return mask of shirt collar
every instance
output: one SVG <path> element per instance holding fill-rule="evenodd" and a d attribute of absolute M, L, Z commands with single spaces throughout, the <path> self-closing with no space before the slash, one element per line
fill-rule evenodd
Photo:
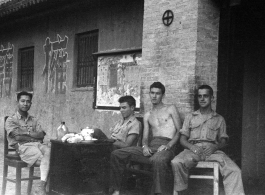
<path fill-rule="evenodd" d="M 17 118 L 21 120 L 22 118 L 22 116 L 17 110 L 16 114 Z M 26 121 L 30 119 L 31 118 L 33 117 L 28 113 L 26 120 Z"/>
<path fill-rule="evenodd" d="M 196 116 L 197 115 L 201 115 L 200 110 L 195 110 L 197 111 L 192 112 L 192 115 Z M 217 116 L 217 115 L 216 111 L 212 110 L 211 114 L 211 118 L 213 116 Z"/>
<path fill-rule="evenodd" d="M 134 121 L 136 118 L 134 114 L 132 114 L 126 123 L 126 124 L 130 122 L 130 123 Z M 121 125 L 124 121 L 124 119 L 121 119 Z"/>

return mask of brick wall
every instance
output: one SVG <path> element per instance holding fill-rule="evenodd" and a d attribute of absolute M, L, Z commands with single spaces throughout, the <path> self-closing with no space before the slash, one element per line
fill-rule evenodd
<path fill-rule="evenodd" d="M 198 6 L 198 21 L 197 38 L 196 61 L 196 82 L 197 86 L 204 84 L 208 84 L 212 86 L 216 97 L 217 87 L 217 70 L 218 48 L 218 42 L 220 13 L 218 5 L 215 4 L 214 1 L 206 0 L 200 0 Z M 216 101 L 213 106 L 215 109 L 216 105 Z"/>
<path fill-rule="evenodd" d="M 148 110 L 151 106 L 148 94 L 150 84 L 155 81 L 160 81 L 166 85 L 166 96 L 164 102 L 176 104 L 183 116 L 187 112 L 193 110 L 194 104 L 194 90 L 197 84 L 207 83 L 213 86 L 216 92 L 217 74 L 217 62 L 218 28 L 218 22 L 219 18 L 217 6 L 212 4 L 210 0 L 177 0 L 173 1 L 167 0 L 162 0 L 158 2 L 154 0 L 145 0 L 143 36 L 143 62 L 142 66 L 143 72 L 141 80 L 142 82 L 142 94 L 143 110 Z M 174 14 L 174 21 L 169 27 L 165 26 L 162 22 L 162 15 L 168 9 L 172 10 Z"/>

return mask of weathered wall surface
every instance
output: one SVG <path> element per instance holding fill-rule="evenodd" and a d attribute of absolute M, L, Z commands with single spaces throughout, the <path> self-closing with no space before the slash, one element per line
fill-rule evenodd
<path fill-rule="evenodd" d="M 168 104 L 175 104 L 179 109 L 184 119 L 184 114 L 194 109 L 194 90 L 199 84 L 204 83 L 211 84 L 216 91 L 216 84 L 218 25 L 218 10 L 211 0 L 177 0 L 173 1 L 167 0 L 156 1 L 152 0 L 122 1 L 112 1 L 112 3 L 72 12 L 53 13 L 44 17 L 40 17 L 35 21 L 27 21 L 12 28 L 0 37 L 0 44 L 5 46 L 9 43 L 14 45 L 13 78 L 10 97 L 3 96 L 1 100 L 2 112 L 0 116 L 11 114 L 15 108 L 15 93 L 17 89 L 17 82 L 16 77 L 17 73 L 18 49 L 34 45 L 35 58 L 34 87 L 34 99 L 31 112 L 42 119 L 43 126 L 47 127 L 49 136 L 55 137 L 54 131 L 63 119 L 72 131 L 77 131 L 82 127 L 89 125 L 97 125 L 106 132 L 118 117 L 117 112 L 96 110 L 92 109 L 93 99 L 93 88 L 76 89 L 75 84 L 75 71 L 76 55 L 74 51 L 75 45 L 75 34 L 99 28 L 99 51 L 106 51 L 124 49 L 142 48 L 141 75 L 141 114 L 150 109 L 151 105 L 148 94 L 150 84 L 156 81 L 160 81 L 166 85 L 166 94 L 164 102 Z M 54 53 L 58 51 L 62 51 L 61 61 L 63 66 L 61 79 L 56 80 L 52 67 L 44 66 L 49 59 L 49 52 Z M 169 26 L 165 26 L 162 22 L 162 14 L 169 9 L 174 12 L 174 22 Z"/>
<path fill-rule="evenodd" d="M 95 89 L 91 88 L 76 88 L 74 81 L 75 77 L 74 70 L 76 56 L 74 52 L 76 34 L 92 30 L 99 29 L 99 51 L 106 51 L 111 50 L 141 48 L 142 42 L 143 8 L 144 2 L 140 0 L 135 1 L 115 1 L 110 4 L 102 4 L 97 7 L 80 8 L 80 10 L 73 12 L 60 12 L 54 13 L 33 19 L 14 24 L 7 27 L 3 33 L 1 30 L 0 41 L 0 46 L 6 49 L 9 43 L 14 46 L 13 58 L 12 81 L 11 88 L 6 87 L 1 85 L 0 109 L 0 118 L 11 114 L 16 110 L 17 75 L 18 53 L 20 48 L 34 46 L 34 93 L 33 104 L 30 113 L 40 118 L 40 122 L 47 131 L 49 138 L 55 138 L 55 131 L 61 121 L 65 121 L 70 130 L 77 132 L 82 128 L 88 126 L 97 126 L 104 130 L 106 134 L 109 134 L 108 130 L 120 116 L 117 111 L 106 111 L 94 110 L 92 107 L 94 99 L 93 94 Z M 51 60 L 50 54 L 58 55 L 58 59 L 63 68 L 61 73 L 57 73 L 54 67 L 46 65 L 47 60 Z M 0 128 L 3 129 L 3 122 L 1 119 Z M 0 75 L 0 78 L 5 77 L 5 75 Z M 59 62 L 55 60 L 54 65 Z M 0 135 L 4 135 L 1 130 Z M 63 77 L 59 76 L 62 72 Z"/>

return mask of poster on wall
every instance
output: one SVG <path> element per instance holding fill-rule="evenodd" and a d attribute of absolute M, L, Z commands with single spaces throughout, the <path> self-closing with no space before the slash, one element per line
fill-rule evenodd
<path fill-rule="evenodd" d="M 141 52 L 135 52 L 137 53 L 119 54 L 113 54 L 101 56 L 98 56 L 97 79 L 96 95 L 95 108 L 102 109 L 106 109 L 119 110 L 119 104 L 118 100 L 121 96 L 130 95 L 134 97 L 136 101 L 136 110 L 140 110 L 140 68 L 139 64 L 142 58 Z"/>

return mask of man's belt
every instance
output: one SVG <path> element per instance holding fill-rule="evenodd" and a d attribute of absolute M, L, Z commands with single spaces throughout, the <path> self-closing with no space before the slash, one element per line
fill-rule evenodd
<path fill-rule="evenodd" d="M 215 144 L 215 141 L 205 140 L 193 140 L 189 141 L 191 144 L 204 143 L 211 143 Z"/>

